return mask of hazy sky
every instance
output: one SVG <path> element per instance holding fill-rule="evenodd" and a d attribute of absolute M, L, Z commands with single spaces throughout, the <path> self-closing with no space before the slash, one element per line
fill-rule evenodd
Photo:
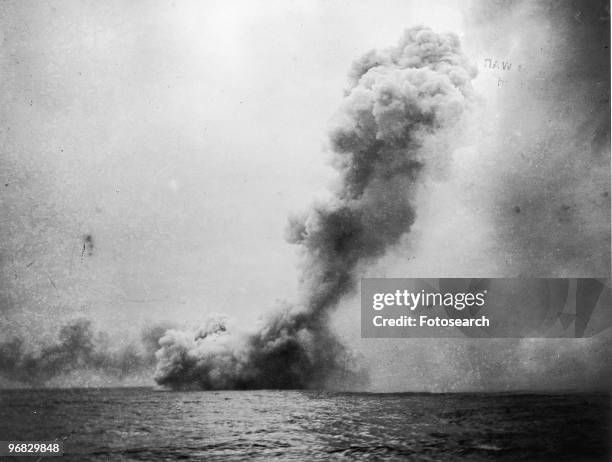
<path fill-rule="evenodd" d="M 288 214 L 306 208 L 316 197 L 324 197 L 333 174 L 324 148 L 329 120 L 338 106 L 351 62 L 369 48 L 393 45 L 407 24 L 423 22 L 442 29 L 458 29 L 461 14 L 452 3 L 438 3 L 434 9 L 401 1 L 384 3 L 304 2 L 19 2 L 2 3 L 2 141 L 3 147 L 2 256 L 8 311 L 31 309 L 53 312 L 59 304 L 114 320 L 129 313 L 144 317 L 196 315 L 203 310 L 258 313 L 277 299 L 291 297 L 297 283 L 296 254 L 283 238 Z M 82 235 L 93 235 L 93 256 L 81 259 Z"/>
<path fill-rule="evenodd" d="M 174 1 L 5 1 L 0 6 L 0 128 L 2 177 L 0 197 L 1 332 L 39 332 L 42 339 L 67 319 L 84 315 L 112 333 L 128 331 L 155 320 L 196 321 L 215 311 L 253 320 L 281 299 L 295 299 L 299 275 L 299 254 L 283 239 L 288 216 L 327 196 L 335 175 L 326 150 L 328 124 L 341 102 L 350 64 L 368 50 L 395 44 L 406 26 L 425 24 L 436 30 L 457 32 L 480 73 L 473 83 L 479 97 L 472 114 L 458 132 L 440 173 L 423 182 L 414 230 L 401 247 L 369 271 L 377 275 L 437 277 L 543 275 L 608 276 L 610 255 L 610 215 L 609 130 L 592 124 L 600 109 L 585 109 L 610 80 L 594 81 L 592 75 L 566 69 L 584 69 L 584 62 L 599 61 L 599 41 L 584 40 L 598 16 L 551 10 L 548 3 L 513 2 L 517 8 L 467 5 L 465 1 Z M 509 72 L 488 68 L 485 59 L 513 62 Z M 85 236 L 90 235 L 94 247 L 83 252 Z M 593 44 L 590 55 L 575 44 Z"/>

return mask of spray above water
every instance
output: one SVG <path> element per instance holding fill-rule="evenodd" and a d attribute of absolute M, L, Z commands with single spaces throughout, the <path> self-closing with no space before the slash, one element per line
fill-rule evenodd
<path fill-rule="evenodd" d="M 330 203 L 316 205 L 306 214 L 290 219 L 287 235 L 289 241 L 300 246 L 303 252 L 303 266 L 300 303 L 284 308 L 265 321 L 257 332 L 237 332 L 223 319 L 210 320 L 203 328 L 193 331 L 169 330 L 161 340 L 155 379 L 158 384 L 178 388 L 224 389 L 229 388 L 314 388 L 336 386 L 346 388 L 363 378 L 353 359 L 329 329 L 329 316 L 340 300 L 355 288 L 359 267 L 381 256 L 409 230 L 415 219 L 414 200 L 416 185 L 428 160 L 424 144 L 443 129 L 456 123 L 468 105 L 472 92 L 470 81 L 477 72 L 461 51 L 459 40 L 454 34 L 439 34 L 426 27 L 415 27 L 405 31 L 398 45 L 387 50 L 370 52 L 354 63 L 349 74 L 349 85 L 335 125 L 330 134 L 330 141 L 340 179 Z"/>

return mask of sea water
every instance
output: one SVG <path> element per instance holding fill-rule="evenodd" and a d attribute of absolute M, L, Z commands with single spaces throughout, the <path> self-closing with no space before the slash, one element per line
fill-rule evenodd
<path fill-rule="evenodd" d="M 128 460 L 151 461 L 194 460 L 325 460 L 506 461 L 609 460 L 610 396 L 604 393 L 574 394 L 424 394 L 418 393 L 384 394 L 305 391 L 204 391 L 176 392 L 145 388 L 0 390 L 0 440 L 64 440 L 65 457 L 49 460 Z"/>

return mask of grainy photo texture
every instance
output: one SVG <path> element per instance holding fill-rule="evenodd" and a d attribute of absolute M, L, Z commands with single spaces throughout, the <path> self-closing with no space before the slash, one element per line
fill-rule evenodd
<path fill-rule="evenodd" d="M 333 460 L 604 461 L 610 459 L 612 362 L 610 107 L 610 2 L 595 0 L 356 0 L 260 0 L 0 1 L 0 458 L 56 456 L 66 460 Z"/>

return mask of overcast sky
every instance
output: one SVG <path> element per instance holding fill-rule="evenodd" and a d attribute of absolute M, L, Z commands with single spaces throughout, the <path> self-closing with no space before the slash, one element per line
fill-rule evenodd
<path fill-rule="evenodd" d="M 2 260 L 10 296 L 9 309 L 31 309 L 37 304 L 49 311 L 62 304 L 99 316 L 132 313 L 154 316 L 196 314 L 203 309 L 230 312 L 256 311 L 294 293 L 297 279 L 295 250 L 283 240 L 287 216 L 308 206 L 316 197 L 324 197 L 334 173 L 324 151 L 328 122 L 340 102 L 350 63 L 370 48 L 394 45 L 406 24 L 423 22 L 441 29 L 458 29 L 461 14 L 452 3 L 440 3 L 433 9 L 401 1 L 386 4 L 306 1 L 216 2 L 156 2 L 5 2 L 2 6 L 2 141 L 3 145 Z M 93 235 L 94 253 L 81 259 L 82 235 Z"/>

